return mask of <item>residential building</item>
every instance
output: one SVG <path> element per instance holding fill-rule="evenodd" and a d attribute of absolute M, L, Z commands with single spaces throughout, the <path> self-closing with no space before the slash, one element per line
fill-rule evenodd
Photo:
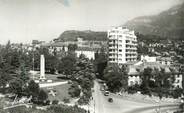
<path fill-rule="evenodd" d="M 116 27 L 109 30 L 108 31 L 108 59 L 109 63 L 118 63 L 116 64 L 120 65 L 124 64 L 128 62 L 132 62 L 137 60 L 137 38 L 134 32 L 124 27 Z"/>

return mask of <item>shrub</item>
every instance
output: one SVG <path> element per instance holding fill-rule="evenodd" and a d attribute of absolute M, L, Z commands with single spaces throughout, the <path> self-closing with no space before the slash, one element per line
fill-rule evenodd
<path fill-rule="evenodd" d="M 69 89 L 69 92 L 68 92 L 72 98 L 77 97 L 79 97 L 81 92 L 80 88 L 79 87 L 77 82 L 74 82 Z"/>
<path fill-rule="evenodd" d="M 69 98 L 64 98 L 63 101 L 65 103 L 69 103 L 70 102 Z"/>
<path fill-rule="evenodd" d="M 86 113 L 86 110 L 83 109 L 76 106 L 72 106 L 71 108 L 71 106 L 59 105 L 53 105 L 55 106 L 50 106 L 52 107 L 48 108 L 48 112 L 45 113 Z"/>
<path fill-rule="evenodd" d="M 53 100 L 52 103 L 54 105 L 56 105 L 60 102 L 57 100 Z"/>
<path fill-rule="evenodd" d="M 82 96 L 81 97 L 78 101 L 78 104 L 81 105 L 85 105 L 89 103 L 90 99 L 91 98 L 89 98 L 84 95 Z"/>

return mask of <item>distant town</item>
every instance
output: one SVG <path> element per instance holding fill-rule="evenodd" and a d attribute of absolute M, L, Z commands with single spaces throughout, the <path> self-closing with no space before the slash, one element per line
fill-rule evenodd
<path fill-rule="evenodd" d="M 74 40 L 67 40 L 55 39 L 47 43 L 43 41 L 33 40 L 31 44 L 16 44 L 9 42 L 5 45 L 1 45 L 1 88 L 4 94 L 12 94 L 7 97 L 14 97 L 11 104 L 3 105 L 3 109 L 11 109 L 17 106 L 23 106 L 30 107 L 34 104 L 38 105 L 37 109 L 48 109 L 40 106 L 44 106 L 62 104 L 67 106 L 72 104 L 82 106 L 76 109 L 84 109 L 91 113 L 110 113 L 109 108 L 97 108 L 102 104 L 106 104 L 118 101 L 116 95 L 122 98 L 128 99 L 130 104 L 135 101 L 143 107 L 148 106 L 151 102 L 152 106 L 157 102 L 159 107 L 155 106 L 149 110 L 160 110 L 160 107 L 164 108 L 163 111 L 173 111 L 177 108 L 179 103 L 183 102 L 183 78 L 184 66 L 183 62 L 184 56 L 184 40 L 162 40 L 158 38 L 154 38 L 148 39 L 147 37 L 125 27 L 118 26 L 111 29 L 104 33 L 103 33 L 106 38 L 102 40 L 88 40 L 77 34 Z M 88 34 L 93 31 L 84 32 Z M 113 111 L 118 113 L 118 109 Z M 128 111 L 125 113 L 134 113 Z M 117 104 L 121 105 L 122 101 Z M 24 96 L 25 100 L 22 100 Z M 7 102 L 6 98 L 4 101 Z"/>

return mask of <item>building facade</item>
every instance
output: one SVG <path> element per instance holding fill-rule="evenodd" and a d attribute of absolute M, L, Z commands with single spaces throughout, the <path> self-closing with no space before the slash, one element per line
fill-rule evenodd
<path fill-rule="evenodd" d="M 82 54 L 86 56 L 85 57 L 91 60 L 94 60 L 95 58 L 95 51 L 96 53 L 98 49 L 91 48 L 87 47 L 78 47 L 75 51 L 77 57 L 78 57 Z"/>
<path fill-rule="evenodd" d="M 124 64 L 128 62 L 136 61 L 137 59 L 137 38 L 134 32 L 126 28 L 122 27 L 116 27 L 108 31 L 108 59 L 109 63 L 115 63 L 120 64 L 118 65 Z"/>

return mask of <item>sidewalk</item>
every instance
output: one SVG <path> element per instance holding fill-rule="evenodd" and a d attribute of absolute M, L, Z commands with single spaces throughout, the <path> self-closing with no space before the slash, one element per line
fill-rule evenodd
<path fill-rule="evenodd" d="M 63 82 L 59 82 L 47 83 L 43 83 L 39 84 L 40 88 L 49 87 L 57 86 L 60 85 L 67 84 L 69 82 L 67 81 Z"/>
<path fill-rule="evenodd" d="M 137 94 L 139 93 L 134 94 L 122 93 L 122 95 L 120 97 L 130 100 L 141 102 L 152 103 L 157 103 L 164 104 L 173 103 L 173 104 L 181 102 L 180 101 L 180 99 L 167 98 L 163 97 L 160 101 L 159 97 L 154 96 L 150 97 L 147 95 Z"/>

